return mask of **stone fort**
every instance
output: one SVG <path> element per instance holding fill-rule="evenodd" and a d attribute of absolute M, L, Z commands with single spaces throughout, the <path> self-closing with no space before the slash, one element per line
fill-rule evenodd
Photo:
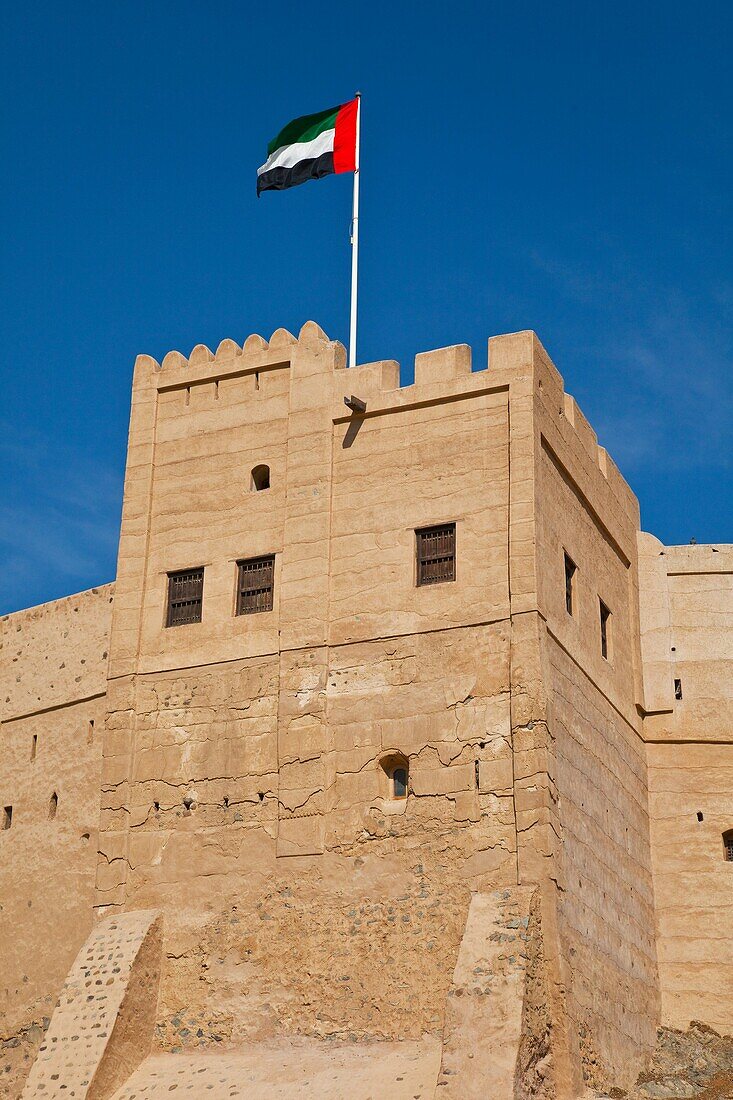
<path fill-rule="evenodd" d="M 472 1098 L 621 1096 L 642 1081 L 663 1033 L 726 1033 L 733 1008 L 733 676 L 733 546 L 666 546 L 641 530 L 637 501 L 532 331 L 490 338 L 487 362 L 461 345 L 417 355 L 414 384 L 401 387 L 396 361 L 345 368 L 345 350 L 309 321 L 296 338 L 285 330 L 260 338 L 136 361 L 116 580 L 108 585 L 3 617 L 0 675 L 0 1096 L 95 1100 L 170 1097 Z"/>

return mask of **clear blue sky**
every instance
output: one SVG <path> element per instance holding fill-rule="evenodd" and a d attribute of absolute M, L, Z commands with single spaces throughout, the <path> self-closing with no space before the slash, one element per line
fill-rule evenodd
<path fill-rule="evenodd" d="M 667 542 L 733 541 L 732 371 L 733 353 L 733 163 L 730 76 L 733 6 L 728 2 L 482 3 L 228 3 L 7 3 L 2 19 L 2 309 L 0 611 L 30 605 L 114 579 L 133 357 L 234 339 L 316 319 L 330 336 L 347 342 L 351 177 L 335 177 L 255 198 L 255 173 L 271 137 L 290 119 L 363 93 L 360 361 L 397 357 L 409 382 L 416 351 L 467 341 L 481 362 L 489 334 L 535 328 L 580 404 L 640 498 L 643 526 Z"/>

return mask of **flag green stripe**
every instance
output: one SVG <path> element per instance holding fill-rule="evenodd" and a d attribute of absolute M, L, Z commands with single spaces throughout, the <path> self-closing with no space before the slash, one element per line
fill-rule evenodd
<path fill-rule="evenodd" d="M 339 106 L 314 114 L 300 117 L 288 123 L 268 145 L 268 157 L 279 148 L 299 142 L 308 142 L 312 140 L 324 131 L 335 127 Z"/>

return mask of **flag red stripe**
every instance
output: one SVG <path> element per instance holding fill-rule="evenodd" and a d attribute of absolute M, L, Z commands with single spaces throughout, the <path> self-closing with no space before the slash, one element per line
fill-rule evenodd
<path fill-rule="evenodd" d="M 336 119 L 333 155 L 334 173 L 355 172 L 356 144 L 356 125 L 358 105 L 358 101 L 356 98 L 340 107 Z"/>

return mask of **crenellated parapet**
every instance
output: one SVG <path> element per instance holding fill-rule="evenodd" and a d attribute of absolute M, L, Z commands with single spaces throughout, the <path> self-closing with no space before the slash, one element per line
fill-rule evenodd
<path fill-rule="evenodd" d="M 290 386 L 282 372 L 323 375 L 317 399 L 312 391 L 310 399 L 330 406 L 330 417 L 335 425 L 355 419 L 353 410 L 343 404 L 353 396 L 365 404 L 364 419 L 414 407 L 468 400 L 489 392 L 511 391 L 515 436 L 524 416 L 521 408 L 542 410 L 542 419 L 531 417 L 541 436 L 536 442 L 547 447 L 563 465 L 572 464 L 583 482 L 582 492 L 593 497 L 592 507 L 603 515 L 610 508 L 615 526 L 624 526 L 629 518 L 638 526 L 638 506 L 636 498 L 573 397 L 564 390 L 564 382 L 536 335 L 530 330 L 490 338 L 486 364 L 473 364 L 471 348 L 463 343 L 416 354 L 413 383 L 401 386 L 399 363 L 393 360 L 372 361 L 345 371 L 346 351 L 338 341 L 332 341 L 314 321 L 307 321 L 296 336 L 283 327 L 274 331 L 269 340 L 252 333 L 241 345 L 229 338 L 222 340 L 215 352 L 202 343 L 195 346 L 187 357 L 175 349 L 167 353 L 160 364 L 150 356 L 138 356 L 135 369 L 136 389 L 169 396 L 161 411 L 166 416 L 189 413 L 217 401 L 221 412 L 228 401 L 249 401 L 258 396 L 284 395 Z M 623 555 L 630 561 L 631 549 L 624 546 Z M 296 412 L 291 392 L 290 413 Z M 183 399 L 174 398 L 177 391 L 185 393 Z M 261 405 L 260 417 L 270 415 Z"/>
<path fill-rule="evenodd" d="M 168 351 L 160 363 L 150 355 L 138 355 L 135 366 L 136 376 L 153 377 L 157 389 L 163 390 L 208 382 L 223 378 L 286 366 L 299 350 L 319 353 L 327 348 L 334 349 L 334 368 L 345 367 L 345 352 L 342 345 L 329 339 L 316 322 L 308 321 L 302 327 L 297 338 L 285 328 L 277 328 L 268 341 L 256 333 L 248 336 L 240 347 L 234 339 L 224 338 L 214 352 L 204 344 L 197 344 L 187 357 L 177 350 Z"/>

